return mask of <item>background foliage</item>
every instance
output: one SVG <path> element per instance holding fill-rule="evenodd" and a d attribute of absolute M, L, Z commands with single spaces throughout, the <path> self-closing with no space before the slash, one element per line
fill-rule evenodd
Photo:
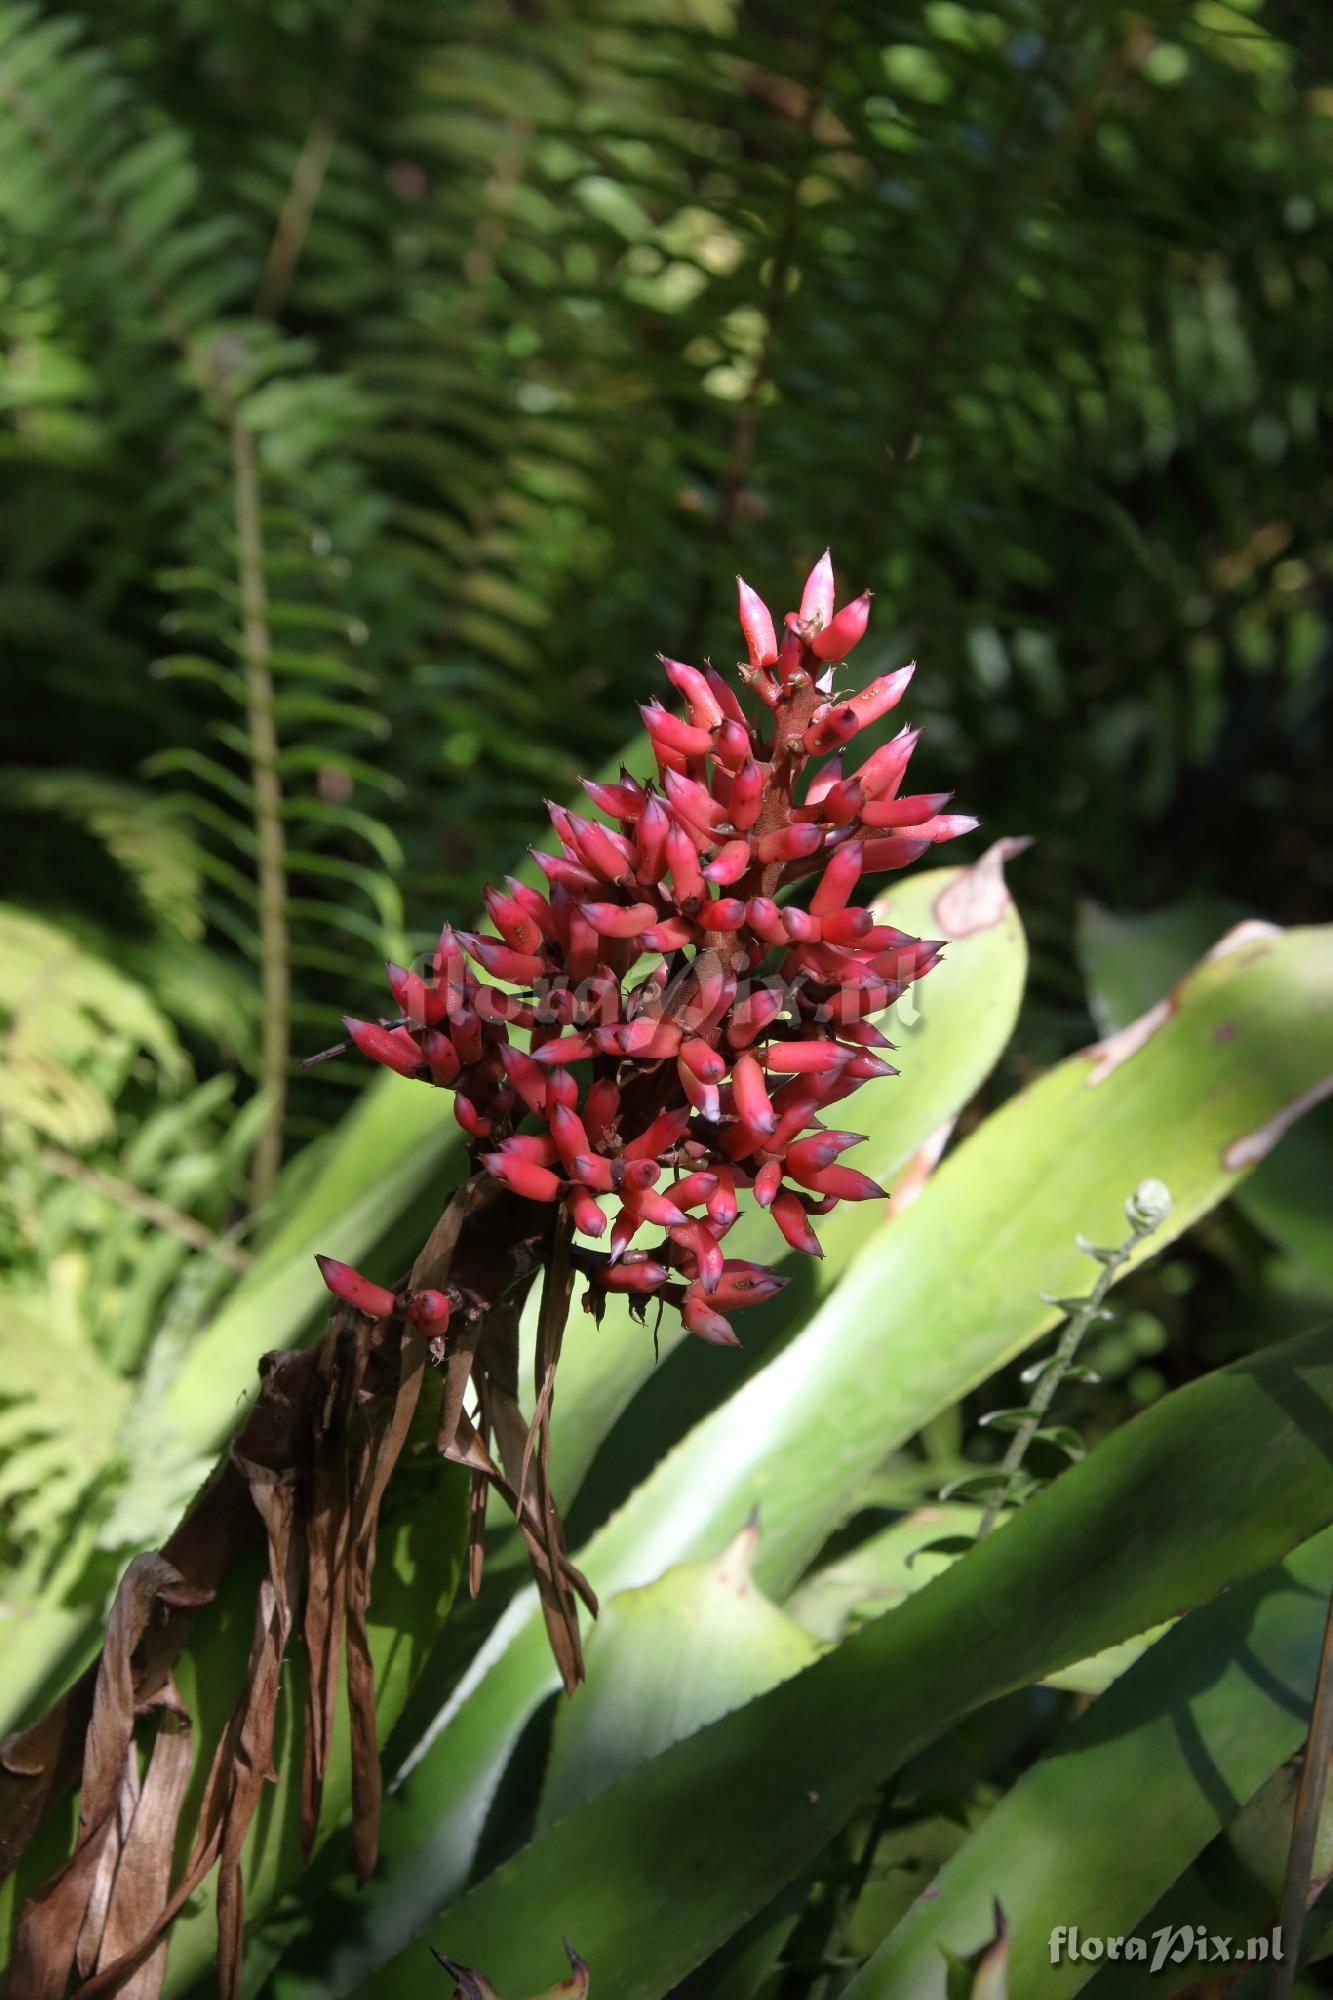
<path fill-rule="evenodd" d="M 3 1365 L 0 1492 L 12 1720 L 79 1661 L 125 1555 L 158 1537 L 232 1419 L 256 1355 L 308 1329 L 313 1248 L 402 1262 L 450 1171 L 450 1133 L 340 1060 L 301 1072 L 347 1011 L 377 1010 L 380 960 L 426 946 L 442 915 L 464 922 L 538 829 L 540 803 L 619 750 L 657 651 L 731 658 L 730 571 L 779 596 L 828 540 L 847 584 L 877 591 L 868 670 L 917 654 L 928 769 L 995 833 L 1038 836 L 1015 875 L 1033 962 L 1016 1035 L 961 1129 L 1076 1046 L 1142 1011 L 1240 915 L 1306 923 L 1326 912 L 1332 879 L 1327 328 L 1333 299 L 1333 32 L 1297 0 L 998 0 L 991 6 L 768 0 L 282 0 L 102 0 L 97 9 L 0 0 L 0 643 L 9 662 L 0 955 Z M 1128 1285 L 1126 1310 L 1090 1344 L 1100 1383 L 1069 1385 L 1069 1417 L 1090 1443 L 1201 1373 L 1321 1322 L 1333 1280 L 1327 1225 L 1311 1204 L 1333 1143 L 1317 1115 L 1245 1187 Z M 630 1417 L 613 1449 L 595 1419 L 568 1450 L 588 1533 L 700 1412 L 680 1362 L 665 1364 L 651 1419 L 626 1380 L 587 1385 Z M 973 1462 L 978 1415 L 1023 1400 L 1010 1355 L 994 1352 L 983 1390 L 961 1375 L 879 1497 L 909 1506 Z M 927 1798 L 911 1837 L 939 1861 L 1026 1755 L 1026 1721 L 1002 1703 Z M 889 1922 L 838 1900 L 838 1844 L 784 1930 L 802 1965 L 873 1950 Z M 405 1740 L 458 1670 L 473 1613 L 457 1613 L 458 1647 L 404 1721 Z M 836 1970 L 786 1974 L 782 1994 L 832 1991 Z M 1022 1265 L 1010 1304 L 1033 1299 L 1054 1274 Z"/>

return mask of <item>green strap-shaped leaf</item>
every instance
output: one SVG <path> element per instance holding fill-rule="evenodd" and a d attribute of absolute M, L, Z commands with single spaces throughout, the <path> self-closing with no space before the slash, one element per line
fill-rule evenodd
<path fill-rule="evenodd" d="M 1268 1567 L 1333 1521 L 1333 1343 L 1323 1331 L 1270 1349 L 1180 1390 L 1123 1428 L 967 1556 L 819 1663 L 639 1769 L 537 1839 L 446 1913 L 451 1946 L 493 1967 L 518 1988 L 540 1975 L 540 1940 L 562 1923 L 612 1981 L 619 2000 L 657 2000 L 807 1864 L 892 1770 L 977 1706 L 1107 1647 Z M 419 1991 L 421 1943 L 413 1942 L 366 1985 L 376 2000 L 407 2000 Z"/>
<path fill-rule="evenodd" d="M 1187 1864 L 1303 1740 L 1333 1576 L 1333 1533 L 1323 1532 L 1291 1555 L 1285 1565 L 1245 1582 L 1177 1624 L 1065 1731 L 1051 1751 L 1022 1777 L 940 1873 L 928 1901 L 919 1901 L 850 1986 L 847 2000 L 944 2000 L 939 1946 L 968 1951 L 984 1936 L 992 1897 L 999 1897 L 1010 1922 L 1010 1977 L 1024 2000 L 1064 2000 L 1093 1978 L 1097 1965 L 1064 1952 L 1053 1965 L 1049 1940 L 1058 1926 L 1075 1927 L 1086 1937 L 1129 1936 Z"/>

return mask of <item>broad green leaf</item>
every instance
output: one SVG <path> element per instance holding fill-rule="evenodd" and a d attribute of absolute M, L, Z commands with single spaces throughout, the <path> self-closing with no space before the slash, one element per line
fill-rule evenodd
<path fill-rule="evenodd" d="M 817 1639 L 827 1643 L 839 1642 L 859 1625 L 893 1607 L 968 1550 L 982 1516 L 978 1506 L 947 1504 L 923 1507 L 891 1524 L 836 1560 L 809 1572 L 786 1603 L 786 1611 Z M 1098 1693 L 1136 1661 L 1159 1634 L 1145 1633 L 1046 1677 L 1049 1685 L 1081 1693 Z"/>
<path fill-rule="evenodd" d="M 1270 1349 L 1181 1389 L 1121 1429 L 962 1560 L 812 1667 L 643 1766 L 539 1838 L 436 1919 L 456 1950 L 491 1963 L 518 1988 L 540 1974 L 538 1941 L 557 1921 L 578 1937 L 590 1961 L 612 1967 L 617 2000 L 657 2000 L 804 1867 L 892 1771 L 972 1710 L 1255 1576 L 1333 1521 L 1333 1345 L 1322 1331 Z M 378 2000 L 405 2000 L 419 1991 L 421 1941 L 401 1947 L 365 1987 Z M 651 1828 L 651 1866 L 644 1867 L 643 1828 Z"/>
<path fill-rule="evenodd" d="M 1117 918 L 1091 904 L 1080 911 L 1079 942 L 1092 1008 L 1104 1032 L 1115 1032 L 1141 1015 L 1240 914 L 1233 905 L 1219 899 L 1200 899 L 1148 916 Z M 1333 1183 L 1333 1107 L 1321 1105 L 1312 1110 L 1254 1172 L 1238 1195 L 1239 1204 L 1252 1221 L 1324 1286 L 1333 1291 L 1333 1235 L 1324 1191 Z"/>
<path fill-rule="evenodd" d="M 557 1715 L 537 1824 L 549 1825 L 637 1765 L 811 1663 L 820 1649 L 807 1632 L 755 1588 L 751 1572 L 760 1529 L 747 1524 L 715 1559 L 675 1566 L 651 1584 L 615 1595 L 602 1609 L 587 1646 L 587 1680 L 576 1700 L 563 1704 Z"/>
<path fill-rule="evenodd" d="M 916 1202 L 882 1227 L 802 1334 L 677 1447 L 579 1557 L 601 1594 L 650 1581 L 671 1563 L 704 1555 L 760 1505 L 766 1531 L 756 1574 L 776 1596 L 791 1585 L 881 1461 L 932 1417 L 1028 1346 L 1059 1317 L 1038 1295 L 1078 1290 L 1087 1273 L 1074 1236 L 1119 1240 L 1125 1195 L 1148 1173 L 1167 1181 L 1176 1203 L 1156 1248 L 1225 1196 L 1258 1157 L 1281 1115 L 1333 1069 L 1333 930 L 1311 929 L 1253 941 L 1194 970 L 1155 1033 L 1073 1056 L 1002 1107 L 930 1178 Z M 473 1864 L 478 1836 L 519 1732 L 555 1681 L 530 1595 L 514 1601 L 408 1765 L 385 1817 L 386 1884 L 329 1982 L 342 1991 L 459 1890 Z"/>
<path fill-rule="evenodd" d="M 938 1947 L 970 1951 L 985 1933 L 992 1899 L 998 1896 L 1010 1921 L 1010 1975 L 1025 2000 L 1059 2000 L 1080 1990 L 1097 1970 L 1092 1962 L 1064 1956 L 1052 1965 L 1050 1939 L 1058 1925 L 1075 1926 L 1086 1936 L 1130 1935 L 1188 1863 L 1303 1741 L 1333 1579 L 1333 1534 L 1324 1532 L 1292 1554 L 1285 1565 L 1242 1583 L 1178 1623 L 1065 1731 L 1050 1751 L 1021 1777 L 936 1878 L 929 1901 L 919 1901 L 852 1984 L 848 2000 L 946 2000 Z"/>
<path fill-rule="evenodd" d="M 1279 1766 L 1157 1903 L 1135 1922 L 1135 1933 L 1152 1938 L 1164 1931 L 1171 1940 L 1172 1956 L 1154 1977 L 1153 1988 L 1168 2000 L 1177 1994 L 1224 1988 L 1229 2000 L 1263 2000 L 1271 1975 L 1271 1944 L 1266 1968 L 1255 1952 L 1254 1970 L 1237 1981 L 1235 1964 L 1179 1953 L 1183 1931 L 1196 1940 L 1200 1924 L 1209 1937 L 1228 1937 L 1243 1951 L 1251 1940 L 1271 1937 L 1274 1915 L 1280 1906 L 1302 1760 L 1295 1755 Z M 1082 1990 L 1087 2000 L 1135 2000 L 1134 1964 L 1103 1962 Z M 1311 1882 L 1327 1882 L 1333 1870 L 1333 1800 L 1326 1796 L 1311 1864 Z M 1328 1912 L 1312 1905 L 1302 1936 L 1301 1953 L 1304 1962 L 1325 1955 L 1329 1944 L 1318 1935 Z"/>

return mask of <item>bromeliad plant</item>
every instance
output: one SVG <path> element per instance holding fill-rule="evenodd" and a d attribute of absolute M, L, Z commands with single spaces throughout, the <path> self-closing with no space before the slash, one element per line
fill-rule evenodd
<path fill-rule="evenodd" d="M 345 1657 L 355 1871 L 363 1882 L 376 1864 L 381 1802 L 378 1697 L 367 1622 L 383 1501 L 416 1422 L 428 1360 L 444 1371 L 434 1448 L 472 1474 L 468 1578 L 479 1589 L 487 1488 L 511 1507 L 530 1555 L 552 1653 L 568 1689 L 584 1675 L 576 1598 L 596 1612 L 595 1596 L 569 1560 L 549 1478 L 550 1417 L 557 1364 L 576 1275 L 594 1316 L 619 1292 L 641 1317 L 654 1299 L 707 1343 L 735 1345 L 730 1312 L 774 1295 L 785 1279 L 724 1247 L 746 1193 L 770 1212 L 788 1246 L 818 1256 L 814 1219 L 843 1202 L 880 1198 L 881 1186 L 839 1159 L 861 1136 L 824 1120 L 865 1082 L 894 1074 L 873 1019 L 937 963 L 942 945 L 907 935 L 852 900 L 862 877 L 900 867 L 976 822 L 941 812 L 948 796 L 901 793 L 918 732 L 907 729 L 845 771 L 844 750 L 902 699 L 911 666 L 840 695 L 836 671 L 867 630 L 868 593 L 835 611 L 832 566 L 824 555 L 779 636 L 763 602 L 740 584 L 749 707 L 714 669 L 664 662 L 684 713 L 651 702 L 644 711 L 657 774 L 586 787 L 610 824 L 551 807 L 559 852 L 537 855 L 548 893 L 513 880 L 486 895 L 495 937 L 446 929 L 427 969 L 389 968 L 398 1019 L 346 1024 L 361 1052 L 402 1075 L 450 1090 L 472 1165 L 404 1281 L 390 1289 L 327 1256 L 318 1262 L 338 1305 L 318 1349 L 266 1358 L 261 1396 L 226 1459 L 160 1553 L 140 1558 L 123 1579 L 102 1659 L 9 1749 L 34 1780 L 0 1800 L 0 1850 L 16 1853 L 83 1764 L 80 1831 L 72 1857 L 25 1907 L 15 1940 L 14 1976 L 35 1992 L 59 1993 L 73 1961 L 106 1992 L 140 1971 L 161 1977 L 163 1932 L 216 1864 L 219 1875 L 219 1980 L 224 1997 L 236 1992 L 242 1959 L 242 1853 L 274 1749 L 281 1672 L 297 1618 L 308 1662 L 298 1823 L 303 1854 L 318 1842 Z M 126 1842 L 125 1790 L 137 1784 L 135 1716 L 180 1702 L 171 1677 L 195 1617 L 262 1524 L 269 1566 L 244 1685 L 214 1760 L 185 1868 L 169 1895 L 163 1889 L 185 1767 L 173 1740 L 173 1805 L 160 1814 L 151 1912 L 123 1863 L 109 1902 L 96 1889 Z M 539 1273 L 536 1407 L 527 1423 L 518 1400 L 518 1317 Z"/>
<path fill-rule="evenodd" d="M 849 745 L 899 703 L 915 671 L 910 664 L 849 695 L 837 691 L 837 671 L 868 628 L 869 592 L 836 610 L 833 569 L 825 552 L 779 636 L 766 604 L 739 579 L 740 620 L 749 658 L 738 670 L 752 708 L 714 668 L 662 661 L 684 713 L 653 701 L 642 708 L 657 776 L 584 785 L 609 824 L 551 805 L 558 851 L 536 853 L 547 893 L 511 878 L 485 896 L 497 936 L 445 929 L 425 971 L 389 965 L 396 1021 L 347 1020 L 351 1042 L 369 1058 L 406 1077 L 449 1090 L 475 1165 L 474 1205 L 491 1183 L 481 1266 L 460 1236 L 449 1272 L 397 1294 L 328 1257 L 318 1260 L 328 1288 L 360 1312 L 384 1321 L 402 1312 L 429 1336 L 453 1377 L 439 1443 L 505 1490 L 521 1516 L 533 1445 L 537 1439 L 545 1575 L 570 1581 L 544 1482 L 546 1436 L 570 1273 L 586 1277 L 585 1305 L 599 1319 L 609 1291 L 677 1309 L 688 1331 L 718 1346 L 738 1343 L 729 1313 L 768 1298 L 787 1281 L 759 1262 L 726 1256 L 725 1241 L 748 1191 L 795 1251 L 822 1254 L 813 1220 L 843 1202 L 881 1198 L 885 1190 L 839 1157 L 863 1137 L 824 1120 L 867 1081 L 896 1074 L 882 1052 L 892 1046 L 872 1020 L 937 963 L 943 944 L 907 935 L 853 899 L 864 877 L 903 866 L 978 822 L 942 811 L 949 794 L 902 794 L 919 731 L 909 727 L 846 770 Z M 543 1265 L 552 1307 L 543 1313 L 537 1409 L 513 1475 L 515 1406 L 499 1366 L 511 1357 L 508 1321 L 497 1344 L 488 1314 Z M 577 1623 L 568 1604 L 557 1644 L 568 1681 L 579 1675 Z M 512 1478 L 502 1481 L 487 1452 L 494 1430 Z M 478 1389 L 478 1423 L 461 1406 L 469 1378 Z"/>

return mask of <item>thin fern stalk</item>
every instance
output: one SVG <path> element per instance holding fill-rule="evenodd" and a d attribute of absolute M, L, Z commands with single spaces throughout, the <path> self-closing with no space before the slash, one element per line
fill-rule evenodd
<path fill-rule="evenodd" d="M 1160 1225 L 1170 1208 L 1170 1197 L 1159 1182 L 1143 1182 L 1125 1205 L 1131 1224 L 1130 1234 L 1116 1248 L 1092 1250 L 1102 1268 L 1088 1296 L 1076 1303 L 1052 1357 L 1039 1374 L 1024 1417 L 1015 1430 L 999 1467 L 999 1478 L 986 1503 L 975 1537 L 979 1541 L 989 1536 L 1012 1493 L 1014 1481 L 1022 1467 L 1026 1454 L 1075 1358 L 1088 1330 L 1102 1315 L 1107 1294 L 1143 1239 Z"/>
<path fill-rule="evenodd" d="M 1324 1634 L 1309 1731 L 1297 1796 L 1280 1909 L 1281 1958 L 1274 1961 L 1269 1986 L 1269 2000 L 1291 2000 L 1295 1987 L 1316 1846 L 1325 1800 L 1329 1763 L 1333 1753 L 1333 1603 L 1331 1599 Z"/>
<path fill-rule="evenodd" d="M 285 832 L 283 827 L 266 584 L 264 576 L 260 491 L 254 439 L 237 410 L 232 409 L 230 427 L 247 710 L 258 857 L 262 1022 L 260 1083 L 267 1106 L 252 1169 L 252 1201 L 257 1208 L 270 1198 L 281 1163 L 290 1047 L 290 952 Z"/>
<path fill-rule="evenodd" d="M 299 154 L 281 207 L 256 295 L 256 311 L 263 317 L 276 319 L 285 303 L 311 227 L 338 140 L 339 126 L 333 113 L 327 106 L 315 115 Z M 364 0 L 354 7 L 344 30 L 342 49 L 332 95 L 336 96 L 353 58 L 361 53 L 372 31 L 379 0 Z"/>
<path fill-rule="evenodd" d="M 115 1175 L 89 1165 L 60 1148 L 47 1145 L 37 1153 L 38 1162 L 51 1173 L 98 1194 L 241 1274 L 250 1268 L 252 1254 L 210 1230 L 204 1223 Z"/>

